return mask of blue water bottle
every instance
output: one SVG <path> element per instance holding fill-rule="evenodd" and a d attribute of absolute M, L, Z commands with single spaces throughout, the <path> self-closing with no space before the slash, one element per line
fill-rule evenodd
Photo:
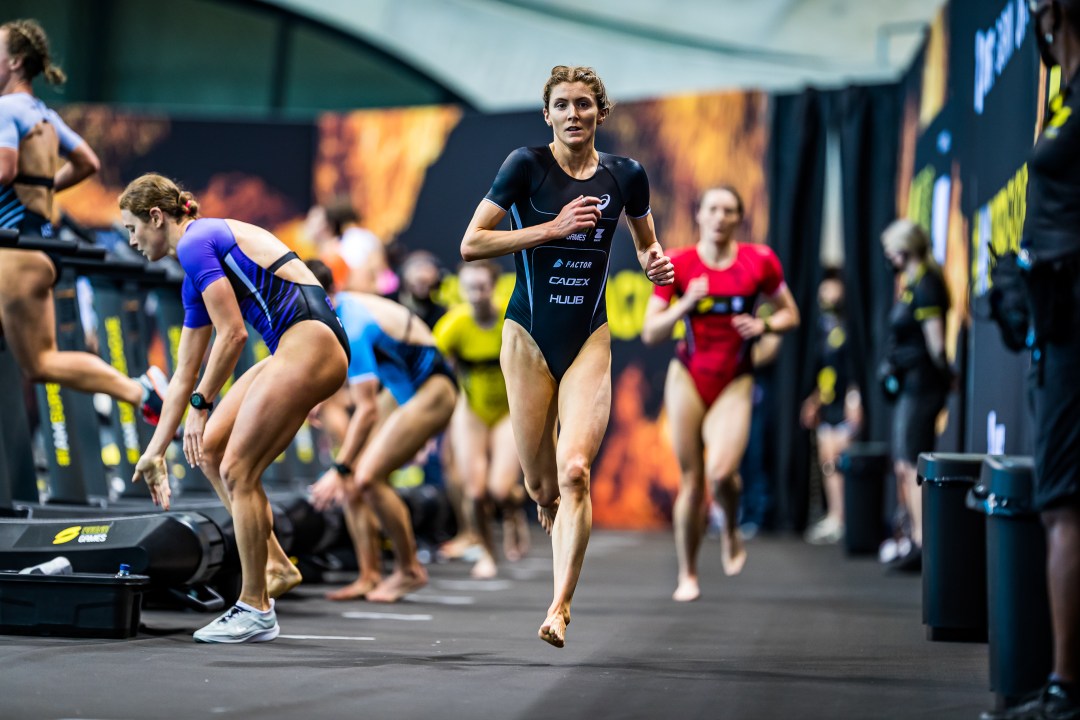
<path fill-rule="evenodd" d="M 130 577 L 130 568 L 129 564 L 121 563 L 115 577 L 119 578 Z"/>

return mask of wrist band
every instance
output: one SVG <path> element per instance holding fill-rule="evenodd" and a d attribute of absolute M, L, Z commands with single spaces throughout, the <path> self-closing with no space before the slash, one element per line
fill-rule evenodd
<path fill-rule="evenodd" d="M 768 318 L 763 318 L 763 323 L 764 327 L 763 334 L 771 332 L 771 327 Z"/>
<path fill-rule="evenodd" d="M 333 465 L 334 470 L 340 475 L 344 477 L 352 474 L 352 468 L 348 465 L 344 463 L 336 462 Z"/>

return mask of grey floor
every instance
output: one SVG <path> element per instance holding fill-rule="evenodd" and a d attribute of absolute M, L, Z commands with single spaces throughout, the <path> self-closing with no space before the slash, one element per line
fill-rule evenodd
<path fill-rule="evenodd" d="M 873 561 L 845 559 L 837 547 L 811 547 L 793 539 L 758 538 L 751 542 L 748 567 L 738 579 L 721 576 L 718 543 L 709 539 L 703 550 L 703 599 L 679 606 L 669 600 L 675 573 L 670 535 L 595 532 L 591 543 L 565 650 L 556 650 L 535 638 L 551 595 L 550 544 L 538 533 L 533 554 L 492 581 L 472 581 L 464 563 L 431 566 L 432 585 L 397 606 L 327 602 L 322 596 L 329 586 L 303 586 L 278 602 L 282 637 L 269 644 L 230 646 L 195 645 L 189 634 L 213 616 L 159 611 L 143 612 L 143 622 L 151 630 L 124 641 L 0 637 L 0 718 L 294 718 L 553 719 L 654 718 L 973 718 L 993 700 L 987 689 L 987 646 L 926 642 L 920 620 L 920 583 L 918 577 L 886 575 Z"/>

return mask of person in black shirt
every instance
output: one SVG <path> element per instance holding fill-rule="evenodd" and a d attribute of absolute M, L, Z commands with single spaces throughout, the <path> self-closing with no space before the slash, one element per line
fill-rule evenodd
<path fill-rule="evenodd" d="M 430 252 L 419 250 L 410 253 L 402 264 L 401 273 L 402 282 L 396 297 L 398 302 L 408 308 L 431 329 L 446 312 L 446 308 L 435 300 L 435 294 L 442 279 L 442 270 L 436 257 Z"/>
<path fill-rule="evenodd" d="M 590 472 L 608 423 L 611 397 L 611 356 L 604 295 L 612 237 L 624 208 L 641 267 L 654 284 L 672 284 L 675 270 L 655 237 L 646 173 L 637 161 L 596 151 L 595 132 L 612 108 L 602 81 L 591 68 L 556 66 L 543 88 L 544 119 L 554 132 L 552 144 L 517 149 L 506 159 L 485 199 L 478 206 L 461 243 L 462 258 L 467 261 L 513 254 L 518 277 L 505 319 L 501 357 L 515 438 L 529 494 L 538 504 L 541 523 L 553 538 L 554 597 L 538 635 L 554 647 L 564 647 L 571 606 L 591 528 Z M 508 213 L 511 219 L 511 231 L 495 230 Z"/>
<path fill-rule="evenodd" d="M 1053 671 L 1043 691 L 1032 701 L 1004 713 L 987 713 L 983 717 L 1080 719 L 1080 383 L 1076 377 L 1080 362 L 1080 166 L 1076 161 L 1080 153 L 1080 0 L 1031 0 L 1032 29 L 1043 61 L 1048 67 L 1060 64 L 1063 89 L 1051 99 L 1044 127 L 1028 161 L 1027 213 L 1021 243 L 1021 263 L 1028 267 L 1028 283 L 1035 333 L 1031 380 L 1035 414 L 1035 502 L 1046 530 L 1048 590 L 1053 632 Z"/>
<path fill-rule="evenodd" d="M 922 520 L 921 493 L 916 481 L 916 466 L 919 453 L 934 451 L 936 419 L 943 408 L 951 385 L 951 375 L 945 356 L 945 317 L 949 307 L 949 298 L 942 274 L 930 254 L 929 238 L 923 229 L 909 220 L 901 219 L 892 223 L 882 234 L 882 243 L 886 257 L 900 276 L 897 298 L 889 315 L 885 360 L 882 374 L 887 392 L 895 397 L 891 450 L 899 493 L 910 518 L 910 549 L 899 558 L 899 569 L 916 571 L 921 569 Z"/>
<path fill-rule="evenodd" d="M 861 396 L 853 375 L 843 312 L 844 288 L 838 268 L 827 268 L 819 288 L 819 304 L 817 381 L 815 389 L 803 403 L 801 417 L 804 427 L 815 429 L 818 461 L 820 465 L 828 514 L 807 530 L 805 539 L 812 544 L 832 544 L 842 539 L 844 531 L 843 478 L 837 467 L 837 460 L 858 434 L 862 420 Z"/>

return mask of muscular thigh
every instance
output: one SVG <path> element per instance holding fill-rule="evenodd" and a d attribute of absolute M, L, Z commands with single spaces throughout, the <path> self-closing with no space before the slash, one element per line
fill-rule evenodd
<path fill-rule="evenodd" d="M 585 457 L 590 463 L 595 458 L 607 429 L 611 404 L 611 368 L 610 335 L 607 325 L 602 325 L 587 341 L 563 377 L 559 389 L 559 436 L 557 456 L 560 463 L 575 458 Z"/>
<path fill-rule="evenodd" d="M 204 451 L 211 456 L 223 452 L 225 444 L 232 432 L 237 415 L 249 389 L 271 359 L 267 358 L 252 366 L 235 381 L 210 415 L 205 428 L 203 438 Z"/>
<path fill-rule="evenodd" d="M 534 485 L 546 481 L 555 482 L 557 477 L 555 454 L 555 435 L 558 416 L 557 386 L 535 342 L 523 328 L 508 319 L 504 325 L 502 350 L 500 360 L 506 382 L 512 428 L 521 464 L 528 480 Z"/>
<path fill-rule="evenodd" d="M 509 416 L 505 416 L 490 429 L 490 454 L 489 487 L 497 493 L 506 494 L 518 483 L 521 475 L 521 468 L 517 453 L 512 424 Z"/>
<path fill-rule="evenodd" d="M 664 392 L 664 405 L 671 434 L 673 447 L 681 469 L 685 471 L 700 471 L 703 462 L 704 446 L 702 436 L 702 429 L 705 413 L 705 409 L 689 371 L 679 360 L 673 359 L 669 365 Z"/>
<path fill-rule="evenodd" d="M 265 365 L 249 383 L 240 400 L 224 452 L 223 463 L 227 465 L 239 463 L 260 472 L 288 445 L 312 408 L 330 396 L 345 382 L 346 356 L 332 331 L 323 324 L 309 321 L 298 324 L 289 329 L 281 339 L 276 354 L 265 360 Z"/>
<path fill-rule="evenodd" d="M 45 253 L 33 251 L 0 250 L 0 328 L 11 344 L 18 363 L 25 367 L 40 353 L 55 349 L 55 314 L 52 289 L 56 278 L 55 269 Z"/>
<path fill-rule="evenodd" d="M 456 468 L 464 485 L 478 487 L 485 483 L 488 470 L 489 436 L 488 428 L 472 410 L 462 392 L 459 396 L 450 427 L 450 434 L 454 457 L 457 463 Z"/>
<path fill-rule="evenodd" d="M 737 471 L 748 441 L 752 406 L 752 396 L 753 380 L 751 375 L 745 374 L 736 378 L 726 386 L 705 415 L 702 434 L 706 450 L 707 474 L 713 478 L 727 476 Z"/>
<path fill-rule="evenodd" d="M 456 390 L 453 383 L 444 375 L 435 375 L 425 381 L 411 399 L 392 412 L 373 435 L 361 456 L 357 469 L 357 476 L 362 481 L 385 479 L 391 472 L 407 463 L 434 436 L 445 429 L 450 420 L 456 400 Z"/>

